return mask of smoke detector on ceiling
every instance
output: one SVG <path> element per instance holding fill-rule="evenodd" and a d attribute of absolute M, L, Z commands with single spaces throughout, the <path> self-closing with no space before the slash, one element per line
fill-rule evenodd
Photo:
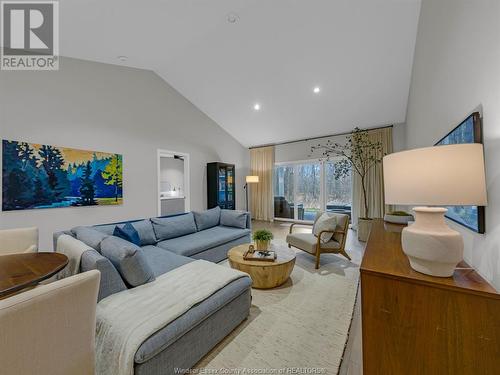
<path fill-rule="evenodd" d="M 239 21 L 239 17 L 237 13 L 232 12 L 227 15 L 227 22 L 233 24 L 238 22 Z"/>

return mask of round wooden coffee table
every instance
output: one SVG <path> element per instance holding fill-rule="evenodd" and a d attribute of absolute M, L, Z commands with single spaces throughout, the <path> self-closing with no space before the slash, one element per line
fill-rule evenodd
<path fill-rule="evenodd" d="M 265 261 L 249 261 L 243 259 L 243 254 L 247 251 L 250 244 L 243 244 L 235 247 L 228 251 L 228 256 L 229 262 L 232 268 L 237 269 L 250 275 L 252 279 L 253 283 L 252 287 L 259 289 L 270 289 L 281 285 L 285 283 L 289 277 L 294 267 L 296 256 L 295 251 L 289 249 L 285 243 L 281 244 L 279 243 L 272 243 L 270 250 L 276 251 L 277 255 L 277 259 L 273 262 Z"/>

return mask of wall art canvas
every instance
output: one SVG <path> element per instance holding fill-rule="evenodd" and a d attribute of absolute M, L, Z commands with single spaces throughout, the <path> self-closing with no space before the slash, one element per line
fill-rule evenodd
<path fill-rule="evenodd" d="M 118 205 L 123 203 L 123 166 L 122 155 L 95 151 L 91 151 L 14 141 L 2 140 L 2 211 L 80 206 L 109 205 Z"/>

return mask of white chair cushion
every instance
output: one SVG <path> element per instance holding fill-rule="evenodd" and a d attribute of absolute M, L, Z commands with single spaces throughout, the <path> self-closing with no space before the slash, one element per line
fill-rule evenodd
<path fill-rule="evenodd" d="M 313 233 L 316 238 L 323 231 L 335 231 L 337 224 L 337 217 L 332 215 L 328 215 L 327 213 L 323 213 L 315 222 L 313 226 Z M 320 240 L 324 244 L 328 242 L 332 237 L 334 233 L 323 233 Z"/>
<path fill-rule="evenodd" d="M 291 245 L 302 250 L 315 255 L 316 251 L 317 237 L 310 233 L 293 233 L 287 235 L 286 242 Z M 322 250 L 335 250 L 340 248 L 340 243 L 334 240 L 332 240 L 324 244 L 320 245 Z"/>

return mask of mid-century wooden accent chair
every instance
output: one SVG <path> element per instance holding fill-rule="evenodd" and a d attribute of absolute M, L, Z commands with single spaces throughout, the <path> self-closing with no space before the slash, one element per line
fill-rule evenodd
<path fill-rule="evenodd" d="M 328 215 L 335 216 L 337 219 L 337 223 L 336 228 L 332 228 L 332 230 L 321 231 L 317 238 L 313 233 L 293 233 L 293 228 L 295 223 L 290 226 L 290 230 L 287 236 L 286 241 L 289 247 L 295 247 L 316 256 L 316 261 L 315 268 L 318 269 L 320 262 L 320 257 L 322 253 L 330 253 L 341 254 L 351 261 L 351 259 L 345 250 L 345 246 L 348 230 L 349 220 L 349 216 L 345 214 L 328 213 Z M 323 233 L 332 233 L 333 235 L 331 240 L 323 244 L 320 239 Z M 317 212 L 314 224 L 323 213 L 323 212 Z"/>

